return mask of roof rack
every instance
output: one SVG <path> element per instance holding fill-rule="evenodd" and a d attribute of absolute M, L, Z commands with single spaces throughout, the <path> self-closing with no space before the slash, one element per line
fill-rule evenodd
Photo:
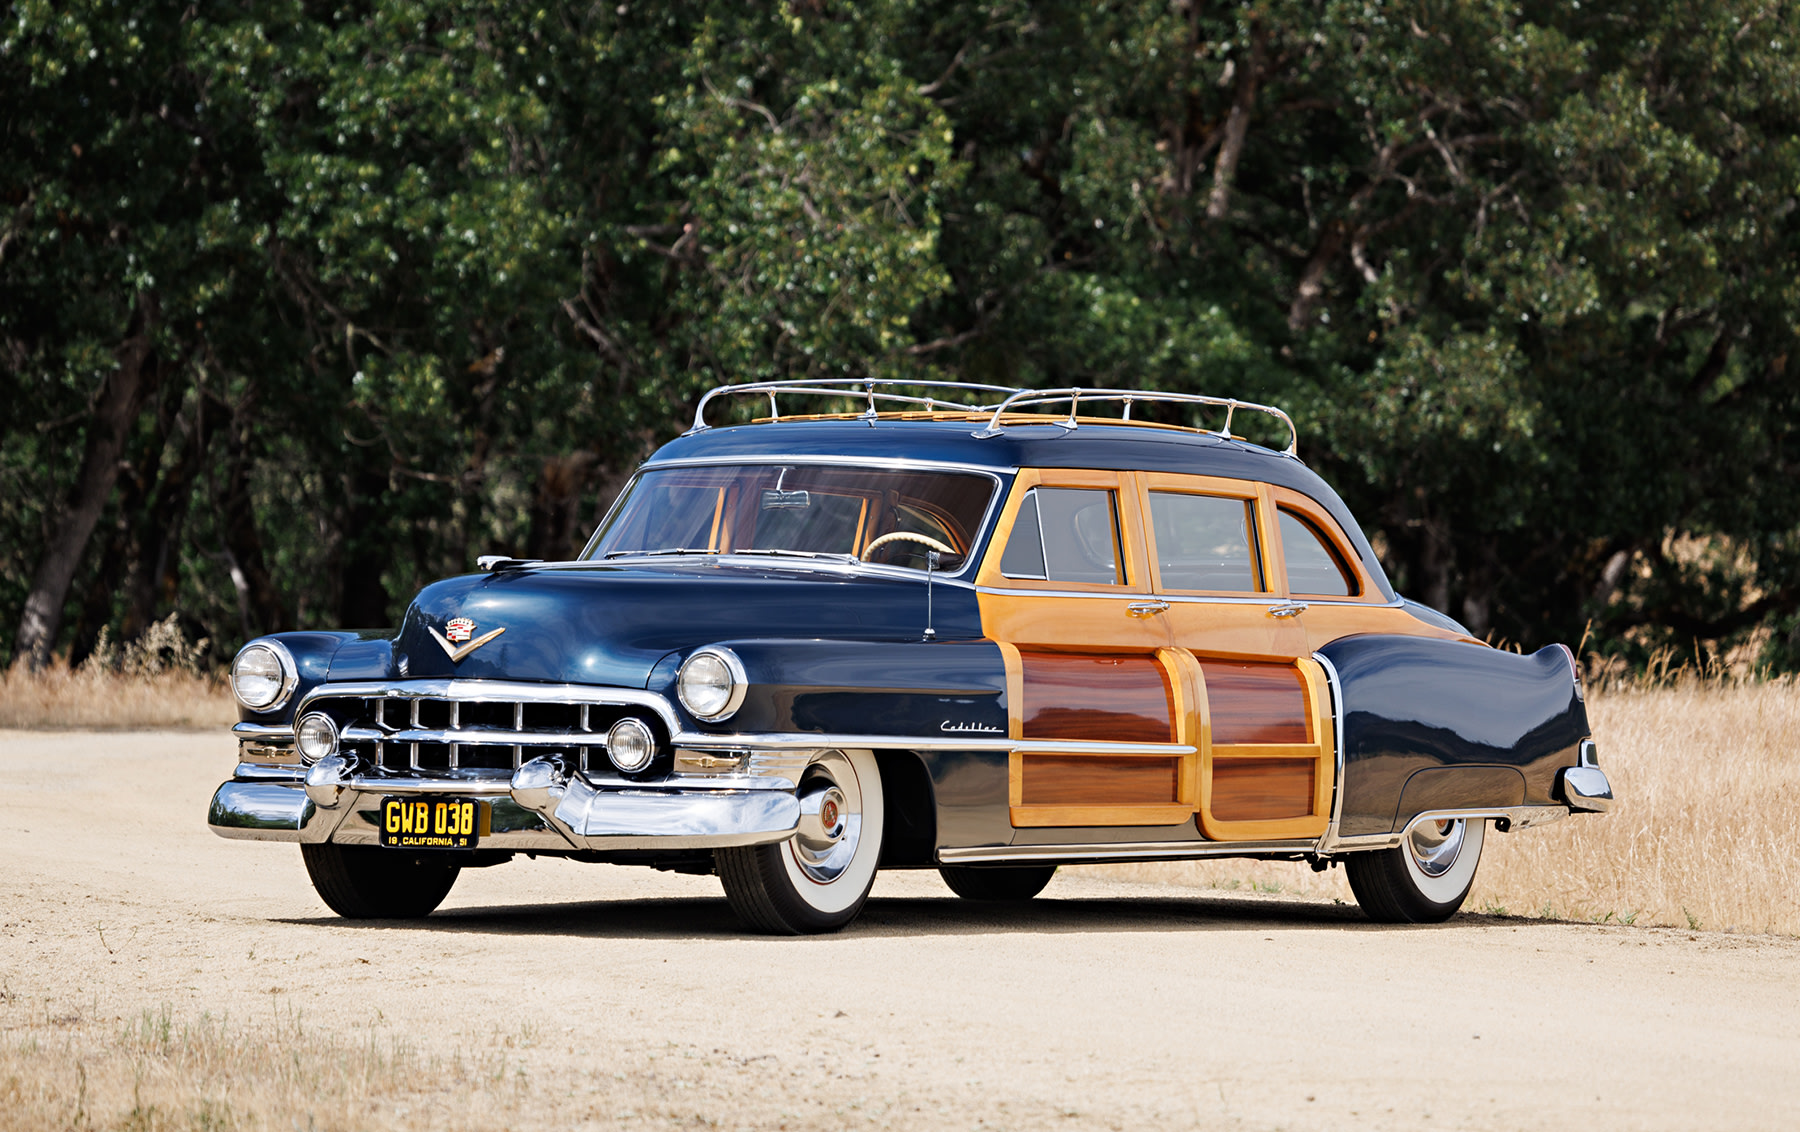
<path fill-rule="evenodd" d="M 706 408 L 714 398 L 727 395 L 767 395 L 771 422 L 782 421 L 777 395 L 821 396 L 865 400 L 867 408 L 855 417 L 872 421 L 880 416 L 879 404 L 929 412 L 957 412 L 990 416 L 986 426 L 972 434 L 979 438 L 996 437 L 1008 425 L 1051 424 L 1073 431 L 1081 426 L 1077 416 L 1082 402 L 1123 403 L 1122 422 L 1130 422 L 1132 406 L 1139 402 L 1187 404 L 1226 409 L 1226 419 L 1220 430 L 1199 430 L 1228 439 L 1236 439 L 1229 429 L 1238 410 L 1262 413 L 1278 420 L 1288 429 L 1289 442 L 1282 454 L 1297 458 L 1297 430 L 1291 418 L 1277 407 L 1237 399 L 1161 391 L 1070 388 L 1039 390 L 950 381 L 895 379 L 791 379 L 716 386 L 702 397 L 688 435 L 712 428 L 705 420 Z M 1046 421 L 1041 414 L 1031 414 L 1030 419 L 1008 419 L 1008 414 L 1061 401 L 1069 402 L 1068 417 Z M 1000 400 L 972 404 L 953 397 L 957 394 L 1000 394 Z M 902 390 L 943 389 L 953 394 L 945 397 L 898 392 Z"/>
<path fill-rule="evenodd" d="M 769 398 L 770 416 L 773 421 L 781 421 L 776 395 L 808 395 L 866 399 L 867 408 L 859 417 L 874 420 L 879 414 L 877 403 L 897 404 L 928 411 L 960 411 L 982 414 L 990 409 L 992 404 L 969 404 L 948 398 L 910 395 L 890 391 L 895 388 L 939 388 L 966 393 L 975 392 L 1009 396 L 1020 392 L 1011 387 L 931 380 L 872 379 L 790 379 L 717 386 L 702 396 L 690 434 L 710 428 L 705 419 L 706 408 L 714 398 L 724 395 L 764 394 Z"/>
<path fill-rule="evenodd" d="M 1233 417 L 1238 410 L 1258 412 L 1274 417 L 1286 427 L 1291 439 L 1281 454 L 1297 458 L 1297 429 L 1290 417 L 1280 409 L 1272 406 L 1231 398 L 1148 390 L 1100 390 L 1073 387 L 1060 389 L 1016 391 L 993 409 L 988 426 L 974 434 L 977 438 L 1000 435 L 1005 414 L 1024 408 L 1067 400 L 1069 405 L 1068 417 L 1052 422 L 1070 431 L 1080 427 L 1076 416 L 1082 400 L 1123 403 L 1122 421 L 1131 421 L 1131 406 L 1137 402 L 1160 402 L 1226 408 L 1226 419 L 1220 430 L 1202 430 L 1229 439 L 1235 439 L 1230 430 Z"/>

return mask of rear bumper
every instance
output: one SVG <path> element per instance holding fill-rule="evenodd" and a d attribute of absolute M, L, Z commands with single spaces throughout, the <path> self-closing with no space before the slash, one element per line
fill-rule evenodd
<path fill-rule="evenodd" d="M 1563 800 L 1570 810 L 1580 812 L 1603 812 L 1611 809 L 1615 801 L 1610 782 L 1597 765 L 1580 765 L 1562 770 L 1560 778 L 1560 792 Z"/>
<path fill-rule="evenodd" d="M 797 830 L 801 808 L 792 791 L 783 789 L 663 787 L 597 788 L 579 778 L 549 782 L 496 779 L 369 778 L 334 774 L 326 759 L 307 775 L 243 774 L 219 786 L 209 807 L 208 824 L 217 835 L 232 839 L 364 845 L 379 844 L 382 797 L 421 793 L 480 800 L 487 804 L 490 830 L 480 841 L 481 849 L 524 851 L 702 849 L 780 842 Z"/>

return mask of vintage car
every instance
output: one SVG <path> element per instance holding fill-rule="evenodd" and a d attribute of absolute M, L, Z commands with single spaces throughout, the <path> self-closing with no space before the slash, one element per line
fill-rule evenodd
<path fill-rule="evenodd" d="M 463 868 L 494 866 L 523 853 L 718 875 L 731 907 L 749 928 L 782 934 L 836 930 L 858 915 L 878 868 L 935 868 L 956 894 L 981 901 L 1031 898 L 1062 864 L 1242 857 L 1343 865 L 1360 906 L 1378 922 L 1441 922 L 1466 899 L 1490 824 L 1501 833 L 1611 804 L 1611 787 L 1596 763 L 1575 657 L 1562 645 L 1525 655 L 1484 645 L 1449 617 L 1396 595 L 1363 533 L 1336 494 L 1298 459 L 1292 422 L 1278 409 L 1235 400 L 1144 391 L 1016 390 L 945 383 L 790 381 L 720 387 L 701 400 L 694 426 L 645 462 L 574 562 L 483 558 L 482 571 L 425 587 L 394 632 L 288 632 L 251 641 L 233 662 L 240 764 L 212 800 L 208 823 L 223 837 L 298 842 L 317 893 L 344 917 L 417 917 L 436 909 Z M 766 397 L 766 418 L 711 428 L 705 414 L 722 395 Z M 1235 413 L 1283 429 L 1285 451 L 1232 434 Z M 797 397 L 858 398 L 850 412 L 784 417 Z M 1144 422 L 1142 412 L 1221 414 L 1218 430 Z"/>

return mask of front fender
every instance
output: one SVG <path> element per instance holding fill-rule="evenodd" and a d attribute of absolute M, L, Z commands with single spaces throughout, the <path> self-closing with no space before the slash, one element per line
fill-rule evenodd
<path fill-rule="evenodd" d="M 667 694 L 693 730 L 732 733 L 774 732 L 943 737 L 963 735 L 987 738 L 1005 738 L 1008 727 L 1005 667 L 999 647 L 990 641 L 881 642 L 877 641 L 752 639 L 715 642 L 735 652 L 744 666 L 749 690 L 734 716 L 714 725 L 692 719 L 679 705 L 674 680 L 687 651 L 667 655 L 653 670 L 649 688 Z"/>

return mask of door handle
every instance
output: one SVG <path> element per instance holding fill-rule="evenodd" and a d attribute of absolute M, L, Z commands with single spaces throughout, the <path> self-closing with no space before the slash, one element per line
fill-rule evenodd
<path fill-rule="evenodd" d="M 1127 605 L 1127 610 L 1130 615 L 1138 617 L 1148 617 L 1163 612 L 1169 608 L 1169 602 L 1159 599 L 1132 602 Z"/>
<path fill-rule="evenodd" d="M 1308 607 L 1306 602 L 1287 602 L 1268 607 L 1268 615 L 1280 619 L 1284 619 L 1294 617 L 1305 611 Z"/>

